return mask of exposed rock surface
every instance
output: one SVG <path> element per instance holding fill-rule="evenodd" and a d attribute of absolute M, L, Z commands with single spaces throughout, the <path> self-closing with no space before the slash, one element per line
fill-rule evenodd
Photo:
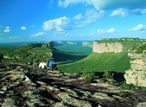
<path fill-rule="evenodd" d="M 124 76 L 126 80 L 126 83 L 129 84 L 133 84 L 139 86 L 146 86 L 146 53 L 136 54 L 138 53 L 129 53 L 129 57 L 131 58 L 130 64 L 131 62 L 131 69 L 127 70 Z"/>
<path fill-rule="evenodd" d="M 123 52 L 123 47 L 122 43 L 117 42 L 109 43 L 104 43 L 106 42 L 101 43 L 93 42 L 93 52 L 98 53 L 112 52 L 116 53 Z"/>
<path fill-rule="evenodd" d="M 22 65 L 2 65 L 1 63 L 0 68 L 0 106 L 3 107 L 136 107 L 138 103 L 140 105 L 142 105 L 143 104 L 141 103 L 146 101 L 146 91 L 134 91 L 122 90 L 120 86 L 116 86 L 116 85 L 112 83 L 104 82 L 103 80 L 99 79 L 95 76 L 94 78 L 94 82 L 89 83 L 85 83 L 85 82 L 81 77 L 79 74 L 66 74 L 68 73 L 63 74 L 57 71 L 50 71 L 42 69 L 34 68 L 30 66 Z M 143 106 L 139 106 L 137 107 L 141 107 Z"/>

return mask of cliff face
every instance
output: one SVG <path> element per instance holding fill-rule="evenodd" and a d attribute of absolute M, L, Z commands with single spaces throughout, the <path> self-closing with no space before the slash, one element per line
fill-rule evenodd
<path fill-rule="evenodd" d="M 139 86 L 146 86 L 146 53 L 144 52 L 140 54 L 134 53 L 130 53 L 128 54 L 131 59 L 130 64 L 131 62 L 131 69 L 127 70 L 124 76 L 126 80 L 126 83 L 129 84 L 133 84 Z"/>
<path fill-rule="evenodd" d="M 41 69 L 31 67 L 33 66 L 23 65 L 2 65 L 1 63 L 0 68 L 0 106 L 3 107 L 137 107 L 142 107 L 136 105 L 141 105 L 140 101 L 141 102 L 142 102 L 146 101 L 146 91 L 141 90 L 137 91 L 131 91 L 125 90 L 118 86 L 113 83 L 106 82 L 101 79 L 100 79 L 96 76 L 95 75 L 93 79 L 94 81 L 90 83 L 86 83 L 82 77 L 78 74 L 69 74 L 67 73 L 63 74 L 57 71 L 52 71 Z"/>
<path fill-rule="evenodd" d="M 111 52 L 118 53 L 123 51 L 123 47 L 122 43 L 117 42 L 109 43 L 102 42 L 102 43 L 93 42 L 93 52 L 98 53 Z"/>

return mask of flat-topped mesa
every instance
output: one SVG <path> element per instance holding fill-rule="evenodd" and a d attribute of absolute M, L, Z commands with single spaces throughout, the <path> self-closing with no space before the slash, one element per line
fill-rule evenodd
<path fill-rule="evenodd" d="M 99 42 L 93 42 L 93 52 L 95 53 L 99 53 L 112 52 L 116 53 L 123 52 L 123 47 L 122 43 L 118 42 L 107 43 L 105 42 L 97 43 Z"/>

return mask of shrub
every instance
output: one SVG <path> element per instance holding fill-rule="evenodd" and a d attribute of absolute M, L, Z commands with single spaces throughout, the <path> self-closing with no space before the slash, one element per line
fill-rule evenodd
<path fill-rule="evenodd" d="M 139 47 L 136 48 L 136 52 L 138 53 L 142 53 L 144 49 L 145 51 L 146 49 L 146 43 L 144 43 L 144 44 L 139 46 Z"/>
<path fill-rule="evenodd" d="M 126 84 L 126 81 L 124 81 L 122 85 L 121 85 L 123 89 L 131 90 L 135 90 L 139 88 L 140 87 L 133 85 L 135 84 Z"/>
<path fill-rule="evenodd" d="M 85 77 L 85 81 L 88 83 L 91 82 L 94 77 L 95 73 L 96 72 L 82 72 L 82 76 Z"/>
<path fill-rule="evenodd" d="M 111 78 L 113 78 L 113 73 L 111 71 L 107 70 L 105 70 L 103 75 L 106 79 Z"/>

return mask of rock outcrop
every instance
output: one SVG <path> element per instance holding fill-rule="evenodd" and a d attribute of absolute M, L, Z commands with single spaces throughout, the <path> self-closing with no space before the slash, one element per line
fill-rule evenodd
<path fill-rule="evenodd" d="M 118 42 L 110 42 L 112 43 L 108 42 L 110 43 L 103 42 L 99 43 L 97 42 L 93 42 L 93 52 L 98 53 L 112 52 L 116 53 L 123 52 L 123 47 L 122 43 Z"/>
<path fill-rule="evenodd" d="M 86 83 L 80 74 L 72 74 L 64 73 L 64 74 L 57 71 L 50 71 L 42 69 L 36 68 L 26 65 L 2 65 L 1 63 L 0 68 L 0 106 L 3 107 L 135 107 L 139 104 L 140 106 L 145 100 L 146 102 L 146 91 L 138 90 L 140 91 L 132 91 L 124 90 L 119 86 L 112 83 L 105 82 L 101 79 L 100 79 L 96 76 L 94 77 L 92 82 L 90 83 Z"/>
<path fill-rule="evenodd" d="M 133 52 L 128 54 L 131 59 L 130 64 L 131 62 L 131 69 L 127 70 L 124 76 L 126 80 L 126 83 L 129 84 L 133 84 L 137 86 L 146 86 L 146 53 L 144 52 L 140 54 L 138 54 Z"/>

